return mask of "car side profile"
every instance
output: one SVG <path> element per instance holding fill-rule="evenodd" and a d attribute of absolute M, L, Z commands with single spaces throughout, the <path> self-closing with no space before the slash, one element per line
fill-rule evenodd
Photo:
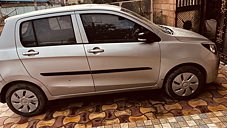
<path fill-rule="evenodd" d="M 151 89 L 158 89 L 163 88 L 169 96 L 175 99 L 187 99 L 196 96 L 201 88 L 207 83 L 213 82 L 216 78 L 218 71 L 219 61 L 215 44 L 206 38 L 196 33 L 178 28 L 157 25 L 142 17 L 126 9 L 111 5 L 105 5 L 87 4 L 85 5 L 79 5 L 49 9 L 31 12 L 15 16 L 10 17 L 5 20 L 5 25 L 0 37 L 0 94 L 1 102 L 8 104 L 9 108 L 19 115 L 26 116 L 33 116 L 39 114 L 43 111 L 48 100 L 52 100 L 80 96 L 119 92 L 128 90 Z"/>

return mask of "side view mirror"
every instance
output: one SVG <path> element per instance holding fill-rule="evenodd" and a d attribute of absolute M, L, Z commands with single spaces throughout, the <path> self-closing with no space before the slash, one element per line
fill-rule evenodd
<path fill-rule="evenodd" d="M 147 37 L 145 33 L 143 31 L 142 33 L 138 33 L 138 40 L 141 41 L 146 42 L 147 41 Z"/>
<path fill-rule="evenodd" d="M 145 32 L 138 33 L 138 36 L 137 37 L 139 41 L 153 43 L 151 42 L 161 41 L 160 37 L 159 37 L 155 34 L 154 33 L 149 31 L 145 31 Z"/>

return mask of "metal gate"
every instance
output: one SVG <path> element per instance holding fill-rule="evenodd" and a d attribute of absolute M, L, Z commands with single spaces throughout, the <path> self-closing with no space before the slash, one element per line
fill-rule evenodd
<path fill-rule="evenodd" d="M 198 33 L 200 32 L 201 12 L 201 5 L 203 0 L 177 0 L 176 17 L 176 25 L 174 26 L 178 27 L 194 31 Z"/>
<path fill-rule="evenodd" d="M 217 21 L 218 21 L 217 25 L 216 40 L 216 44 L 219 52 L 220 58 L 220 59 L 226 63 L 227 63 L 227 33 L 226 35 L 227 29 L 226 31 L 227 27 L 226 28 L 227 21 L 227 17 L 226 0 L 222 0 L 220 12 L 220 14 Z"/>

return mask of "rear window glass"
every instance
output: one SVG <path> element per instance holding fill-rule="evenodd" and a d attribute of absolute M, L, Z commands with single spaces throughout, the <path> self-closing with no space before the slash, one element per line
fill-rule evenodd
<path fill-rule="evenodd" d="M 20 31 L 20 35 L 21 41 L 23 46 L 28 47 L 42 46 L 61 45 L 74 44 L 76 43 L 76 39 L 75 38 L 72 24 L 71 20 L 71 16 L 62 16 L 58 17 L 55 17 L 40 19 L 29 21 L 23 22 L 21 25 Z"/>

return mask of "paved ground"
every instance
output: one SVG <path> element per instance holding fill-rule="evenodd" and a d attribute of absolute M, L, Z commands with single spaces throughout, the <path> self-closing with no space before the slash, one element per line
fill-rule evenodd
<path fill-rule="evenodd" d="M 44 128 L 53 127 L 61 127 L 65 128 L 78 127 L 96 127 L 101 126 L 118 128 L 123 127 L 153 127 L 157 128 L 166 127 L 204 127 L 202 128 L 211 127 L 227 127 L 227 105 L 227 67 L 220 66 L 218 78 L 215 83 L 206 85 L 199 96 L 196 98 L 188 100 L 172 100 L 161 90 L 151 90 L 132 92 L 112 94 L 77 98 L 60 100 L 53 101 L 48 104 L 46 109 L 46 113 L 33 117 L 22 117 L 13 113 L 7 106 L 6 104 L 0 104 L 0 128 L 17 127 L 40 127 Z"/>

